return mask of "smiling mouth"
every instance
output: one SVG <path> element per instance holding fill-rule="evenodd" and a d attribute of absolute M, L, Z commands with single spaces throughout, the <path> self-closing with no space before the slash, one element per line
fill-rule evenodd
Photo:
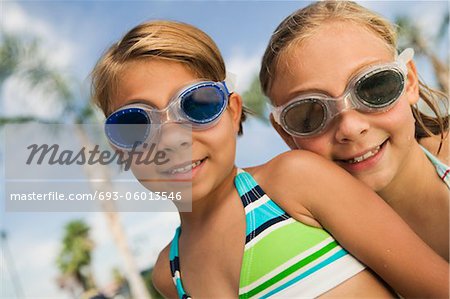
<path fill-rule="evenodd" d="M 345 160 L 338 160 L 345 163 L 352 164 L 360 163 L 376 155 L 385 144 L 387 141 L 386 139 L 384 142 L 371 150 L 360 156 L 355 157 L 351 159 Z"/>
<path fill-rule="evenodd" d="M 205 158 L 200 160 L 199 160 L 191 162 L 191 163 L 179 165 L 168 170 L 162 172 L 163 174 L 170 175 L 186 173 L 190 172 L 193 169 L 198 166 L 204 161 L 207 159 Z"/>

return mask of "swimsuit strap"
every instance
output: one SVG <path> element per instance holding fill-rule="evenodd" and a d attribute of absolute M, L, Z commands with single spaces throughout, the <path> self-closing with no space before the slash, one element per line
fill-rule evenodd
<path fill-rule="evenodd" d="M 182 284 L 180 267 L 179 254 L 179 239 L 181 231 L 181 225 L 176 230 L 175 235 L 171 243 L 169 256 L 170 260 L 170 267 L 173 281 L 176 287 L 179 298 L 184 299 L 190 299 L 191 297 L 186 293 Z"/>
<path fill-rule="evenodd" d="M 235 185 L 244 207 L 246 218 L 246 244 L 256 237 L 265 230 L 271 226 L 290 218 L 290 216 L 266 195 L 266 194 L 251 175 L 239 168 L 237 175 L 235 178 Z"/>
<path fill-rule="evenodd" d="M 443 163 L 426 149 L 422 146 L 421 147 L 422 149 L 428 158 L 432 163 L 434 165 L 439 176 L 447 186 L 448 187 L 450 188 L 450 174 L 449 176 L 450 171 L 450 167 L 448 166 Z"/>

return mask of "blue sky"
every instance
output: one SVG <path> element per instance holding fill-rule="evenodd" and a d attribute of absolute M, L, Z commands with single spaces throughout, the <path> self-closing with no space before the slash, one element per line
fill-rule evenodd
<path fill-rule="evenodd" d="M 72 75 L 87 89 L 89 72 L 103 51 L 131 28 L 143 21 L 151 19 L 170 19 L 190 23 L 205 31 L 215 40 L 222 52 L 229 71 L 238 75 L 238 90 L 243 91 L 257 72 L 262 54 L 272 32 L 281 20 L 298 8 L 305 6 L 309 2 L 283 1 L 80 1 L 4 1 L 0 1 L 0 25 L 2 30 L 22 35 L 31 35 L 39 37 L 51 63 Z M 92 227 L 96 245 L 94 256 L 94 270 L 99 284 L 105 286 L 110 280 L 110 269 L 114 266 L 120 266 L 121 262 L 110 236 L 103 214 L 95 213 L 7 213 L 0 211 L 0 228 L 6 229 L 10 235 L 9 244 L 24 292 L 28 297 L 65 298 L 66 294 L 57 289 L 55 282 L 57 272 L 54 261 L 62 231 L 62 224 L 74 218 L 84 218 Z M 154 262 L 157 253 L 171 238 L 177 223 L 177 215 L 172 213 L 122 213 L 122 219 L 131 245 L 141 268 L 148 267 Z M 246 135 L 239 140 L 237 162 L 240 167 L 261 163 L 287 149 L 283 143 L 270 127 L 251 119 L 245 126 Z M 448 9 L 448 2 L 373 1 L 361 3 L 391 19 L 398 14 L 408 14 L 431 36 L 436 32 L 438 21 Z M 0 95 L 0 112 L 7 115 L 13 115 L 34 113 L 43 116 L 52 115 L 57 108 L 50 99 L 43 100 L 43 95 L 29 90 L 17 79 L 11 77 Z M 2 265 L 4 290 L 0 292 L 1 296 L 13 296 L 9 273 Z M 429 66 L 419 61 L 420 71 L 425 78 L 430 77 Z M 448 51 L 448 46 L 440 52 Z"/>

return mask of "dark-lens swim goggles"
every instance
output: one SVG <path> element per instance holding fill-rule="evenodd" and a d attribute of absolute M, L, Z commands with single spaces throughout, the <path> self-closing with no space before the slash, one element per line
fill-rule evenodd
<path fill-rule="evenodd" d="M 226 82 L 201 81 L 182 88 L 170 101 L 166 108 L 159 110 L 145 104 L 132 104 L 122 107 L 111 114 L 105 121 L 105 133 L 111 143 L 115 146 L 122 149 L 127 150 L 142 144 L 159 131 L 159 127 L 164 124 L 170 122 L 185 124 L 191 125 L 193 130 L 202 130 L 207 129 L 213 126 L 219 121 L 220 117 L 227 107 L 229 95 L 233 92 L 227 88 Z"/>
<path fill-rule="evenodd" d="M 371 66 L 356 74 L 349 82 L 344 93 L 339 98 L 334 98 L 320 93 L 304 94 L 296 97 L 284 105 L 272 108 L 272 114 L 276 122 L 289 134 L 296 137 L 309 137 L 317 135 L 323 132 L 330 123 L 333 118 L 344 111 L 354 109 L 366 113 L 376 113 L 385 112 L 394 106 L 404 92 L 407 78 L 407 64 L 413 57 L 414 53 L 413 49 L 408 48 L 401 53 L 397 58 L 395 62 Z"/>

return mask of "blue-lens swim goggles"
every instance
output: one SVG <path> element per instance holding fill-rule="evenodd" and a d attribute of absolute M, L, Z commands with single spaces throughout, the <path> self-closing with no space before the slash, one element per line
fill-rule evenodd
<path fill-rule="evenodd" d="M 115 146 L 121 149 L 127 150 L 142 144 L 156 134 L 160 126 L 168 122 L 189 124 L 195 130 L 202 130 L 207 129 L 213 126 L 219 121 L 220 117 L 225 110 L 228 104 L 228 99 L 232 92 L 227 86 L 226 82 L 201 81 L 182 88 L 170 101 L 167 107 L 161 110 L 156 109 L 153 107 L 142 103 L 126 105 L 113 112 L 105 121 L 105 133 L 110 142 Z"/>

